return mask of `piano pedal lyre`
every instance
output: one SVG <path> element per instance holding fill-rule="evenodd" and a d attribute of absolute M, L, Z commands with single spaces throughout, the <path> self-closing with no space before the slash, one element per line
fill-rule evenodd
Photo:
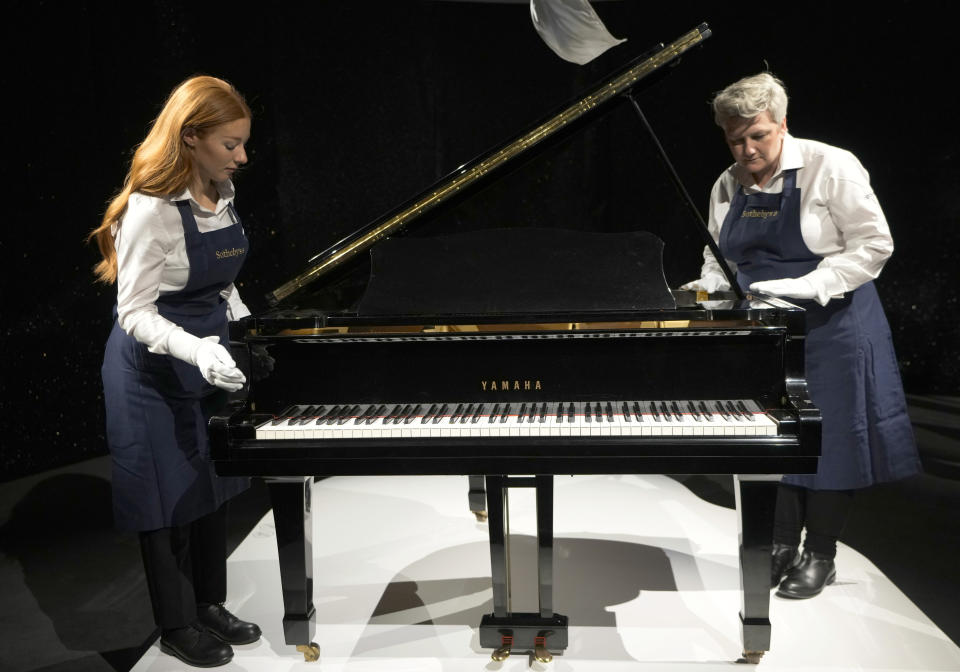
<path fill-rule="evenodd" d="M 509 635 L 503 635 L 501 638 L 501 646 L 493 651 L 490 658 L 494 661 L 499 662 L 505 661 L 510 656 L 513 643 L 513 636 Z"/>
<path fill-rule="evenodd" d="M 553 654 L 546 648 L 546 636 L 538 636 L 533 639 L 535 644 L 534 651 L 534 658 L 541 663 L 550 663 L 553 659 Z"/>
<path fill-rule="evenodd" d="M 297 645 L 295 649 L 303 654 L 305 662 L 314 662 L 319 659 L 320 651 L 319 645 L 313 642 L 305 645 Z"/>

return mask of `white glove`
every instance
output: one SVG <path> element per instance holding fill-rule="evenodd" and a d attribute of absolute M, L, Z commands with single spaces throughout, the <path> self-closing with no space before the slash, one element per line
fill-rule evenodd
<path fill-rule="evenodd" d="M 705 291 L 709 293 L 720 291 L 725 291 L 730 289 L 730 284 L 723 274 L 710 273 L 699 279 L 684 284 L 680 286 L 681 290 Z"/>
<path fill-rule="evenodd" d="M 202 338 L 195 355 L 196 363 L 204 379 L 210 384 L 232 392 L 241 389 L 246 379 L 243 373 L 237 368 L 236 363 L 227 350 L 219 342 L 219 338 L 215 335 Z"/>
<path fill-rule="evenodd" d="M 756 282 L 749 285 L 749 289 L 753 292 L 765 294 L 772 296 L 802 299 L 812 299 L 817 298 L 817 293 L 813 285 L 807 280 L 803 278 L 784 278 L 772 280 Z"/>

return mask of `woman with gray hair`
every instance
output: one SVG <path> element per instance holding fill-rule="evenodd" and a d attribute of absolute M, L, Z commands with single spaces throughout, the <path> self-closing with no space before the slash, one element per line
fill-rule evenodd
<path fill-rule="evenodd" d="M 919 472 L 919 462 L 887 321 L 873 283 L 894 249 L 889 227 L 862 165 L 851 152 L 816 141 L 795 138 L 787 132 L 787 96 L 782 82 L 766 72 L 736 81 L 717 94 L 712 102 L 715 118 L 735 161 L 715 182 L 710 198 L 709 229 L 744 291 L 787 298 L 806 309 L 806 376 L 811 399 L 822 412 L 822 454 L 816 475 L 786 475 L 778 490 L 772 559 L 772 583 L 781 597 L 812 598 L 835 580 L 836 543 L 848 517 L 854 491 L 875 483 L 902 479 Z M 711 292 L 730 287 L 716 260 L 707 247 L 700 279 L 683 287 Z M 802 553 L 799 548 L 802 529 L 807 528 Z"/>

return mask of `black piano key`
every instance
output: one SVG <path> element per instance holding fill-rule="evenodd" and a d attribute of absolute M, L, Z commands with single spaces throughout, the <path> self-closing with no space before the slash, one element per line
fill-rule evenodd
<path fill-rule="evenodd" d="M 354 424 L 359 425 L 363 423 L 366 417 L 369 412 L 369 407 L 364 405 L 359 407 L 357 413 L 354 418 Z"/>
<path fill-rule="evenodd" d="M 471 423 L 477 423 L 479 420 L 483 411 L 485 408 L 485 404 L 481 403 L 477 405 L 476 411 L 471 419 Z"/>
<path fill-rule="evenodd" d="M 613 420 L 613 410 L 611 402 L 608 401 L 606 405 L 606 413 L 608 421 L 612 422 Z"/>
<path fill-rule="evenodd" d="M 360 406 L 356 405 L 349 407 L 345 405 L 343 410 L 340 416 L 337 420 L 337 425 L 342 425 L 348 422 L 352 418 L 356 416 L 359 412 Z"/>
<path fill-rule="evenodd" d="M 543 402 L 541 406 L 539 417 L 539 422 L 541 423 L 545 422 L 547 411 L 547 403 Z"/>
<path fill-rule="evenodd" d="M 726 411 L 723 406 L 722 401 L 716 401 L 714 406 L 724 420 L 730 421 L 731 419 Z"/>
<path fill-rule="evenodd" d="M 676 401 L 671 401 L 671 409 L 675 417 L 678 422 L 682 422 L 682 412 L 678 405 L 677 405 Z"/>
<path fill-rule="evenodd" d="M 568 422 L 574 423 L 576 419 L 576 406 L 574 402 L 570 402 L 568 409 Z"/>
<path fill-rule="evenodd" d="M 372 424 L 378 419 L 383 418 L 386 408 L 384 404 L 379 405 L 372 405 L 375 409 L 366 420 L 366 424 Z"/>
<path fill-rule="evenodd" d="M 455 424 L 463 411 L 464 405 L 461 403 L 457 405 L 457 406 L 454 412 L 450 417 L 449 424 Z"/>
<path fill-rule="evenodd" d="M 291 425 L 297 425 L 306 424 L 316 411 L 317 407 L 316 405 L 311 405 L 306 407 L 301 411 L 288 423 Z"/>
<path fill-rule="evenodd" d="M 737 403 L 737 407 L 748 421 L 755 422 L 754 416 L 745 405 L 741 399 Z"/>
<path fill-rule="evenodd" d="M 319 425 L 324 424 L 330 412 L 334 410 L 337 407 L 335 406 L 328 407 L 324 406 L 318 410 L 315 420 L 314 424 Z"/>
<path fill-rule="evenodd" d="M 465 424 L 469 418 L 473 416 L 474 410 L 475 405 L 471 403 L 467 407 L 464 411 L 460 419 L 460 424 Z"/>
<path fill-rule="evenodd" d="M 325 424 L 331 413 L 340 410 L 338 405 L 328 406 L 321 407 L 316 416 L 314 424 L 319 425 Z"/>
<path fill-rule="evenodd" d="M 402 409 L 402 404 L 397 404 L 383 417 L 383 424 L 390 424 L 394 423 L 397 419 L 398 415 Z"/>
<path fill-rule="evenodd" d="M 432 404 L 427 413 L 423 416 L 421 420 L 421 424 L 426 424 L 432 418 L 436 415 L 438 408 L 438 404 Z"/>
<path fill-rule="evenodd" d="M 328 425 L 332 425 L 337 419 L 339 415 L 346 406 L 337 405 L 333 407 L 323 419 L 324 423 Z M 321 424 L 319 418 L 317 424 Z"/>
<path fill-rule="evenodd" d="M 526 410 L 527 404 L 523 403 L 520 408 L 518 415 L 518 423 L 523 423 L 526 414 Z"/>
<path fill-rule="evenodd" d="M 324 424 L 331 425 L 335 423 L 340 414 L 346 407 L 345 405 L 336 405 L 331 408 L 324 418 L 323 420 Z"/>
<path fill-rule="evenodd" d="M 506 422 L 510 414 L 511 408 L 511 404 L 507 403 L 503 407 L 502 414 L 500 418 L 500 422 L 502 423 Z"/>
<path fill-rule="evenodd" d="M 562 423 L 564 414 L 563 413 L 564 404 L 561 402 L 557 404 L 556 419 L 556 423 Z"/>
<path fill-rule="evenodd" d="M 527 420 L 531 423 L 536 419 L 537 413 L 537 403 L 531 403 L 529 408 Z M 521 414 L 522 416 L 522 411 Z"/>
<path fill-rule="evenodd" d="M 595 402 L 594 409 L 595 417 L 597 422 L 603 422 L 603 416 L 601 406 L 599 402 Z"/>
<path fill-rule="evenodd" d="M 698 405 L 700 410 L 704 416 L 705 419 L 709 421 L 711 414 L 704 402 L 701 400 Z"/>
<path fill-rule="evenodd" d="M 687 407 L 693 417 L 697 422 L 701 421 L 701 416 L 693 402 L 687 401 Z"/>
<path fill-rule="evenodd" d="M 650 402 L 649 406 L 651 413 L 653 417 L 656 422 L 660 422 L 661 418 L 657 408 L 656 402 Z"/>
<path fill-rule="evenodd" d="M 434 418 L 432 422 L 435 424 L 439 423 L 442 418 L 446 415 L 448 408 L 448 404 L 444 403 L 440 408 Z"/>
<path fill-rule="evenodd" d="M 271 425 L 275 426 L 290 418 L 296 411 L 297 406 L 291 406 L 283 411 L 279 414 L 271 421 Z"/>
<path fill-rule="evenodd" d="M 638 422 L 643 422 L 643 415 L 641 407 L 639 402 L 635 401 L 633 405 L 633 409 L 635 417 Z"/>
<path fill-rule="evenodd" d="M 727 401 L 726 407 L 731 416 L 735 418 L 738 421 L 743 421 L 739 411 L 736 409 L 731 401 Z"/>
<path fill-rule="evenodd" d="M 583 406 L 584 412 L 583 414 L 585 423 L 592 423 L 593 419 L 593 414 L 591 406 L 589 402 L 584 402 Z"/>
<path fill-rule="evenodd" d="M 371 404 L 365 409 L 363 413 L 358 415 L 355 420 L 354 424 L 358 425 L 366 423 L 369 417 L 372 415 L 376 408 L 376 404 Z"/>
<path fill-rule="evenodd" d="M 494 423 L 499 415 L 500 409 L 500 403 L 496 403 L 489 416 L 488 421 L 490 423 Z"/>
<path fill-rule="evenodd" d="M 660 402 L 660 408 L 661 414 L 668 422 L 672 422 L 673 418 L 671 413 L 667 406 L 666 402 Z"/>
<path fill-rule="evenodd" d="M 423 406 L 418 403 L 406 416 L 404 420 L 404 424 L 408 424 L 412 423 L 414 419 L 418 418 Z"/>
<path fill-rule="evenodd" d="M 626 401 L 622 402 L 621 413 L 625 422 L 630 422 L 631 420 L 629 407 Z"/>

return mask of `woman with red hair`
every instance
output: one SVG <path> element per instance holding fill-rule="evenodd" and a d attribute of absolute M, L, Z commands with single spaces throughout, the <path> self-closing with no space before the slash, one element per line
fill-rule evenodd
<path fill-rule="evenodd" d="M 115 321 L 107 343 L 102 371 L 106 406 L 107 438 L 113 463 L 112 478 L 115 523 L 120 530 L 138 531 L 154 616 L 161 631 L 161 649 L 196 667 L 226 664 L 234 655 L 230 645 L 255 642 L 261 634 L 257 625 L 240 621 L 223 606 L 226 596 L 226 502 L 249 486 L 248 478 L 218 478 L 210 460 L 206 424 L 211 415 L 226 402 L 228 392 L 240 389 L 246 381 L 228 351 L 227 323 L 250 314 L 233 284 L 250 246 L 233 204 L 233 175 L 247 162 L 246 145 L 250 136 L 251 113 L 242 96 L 227 81 L 200 75 L 183 82 L 171 93 L 144 141 L 138 146 L 121 191 L 110 202 L 100 226 L 91 233 L 104 257 L 94 270 L 101 281 L 117 285 Z"/>

